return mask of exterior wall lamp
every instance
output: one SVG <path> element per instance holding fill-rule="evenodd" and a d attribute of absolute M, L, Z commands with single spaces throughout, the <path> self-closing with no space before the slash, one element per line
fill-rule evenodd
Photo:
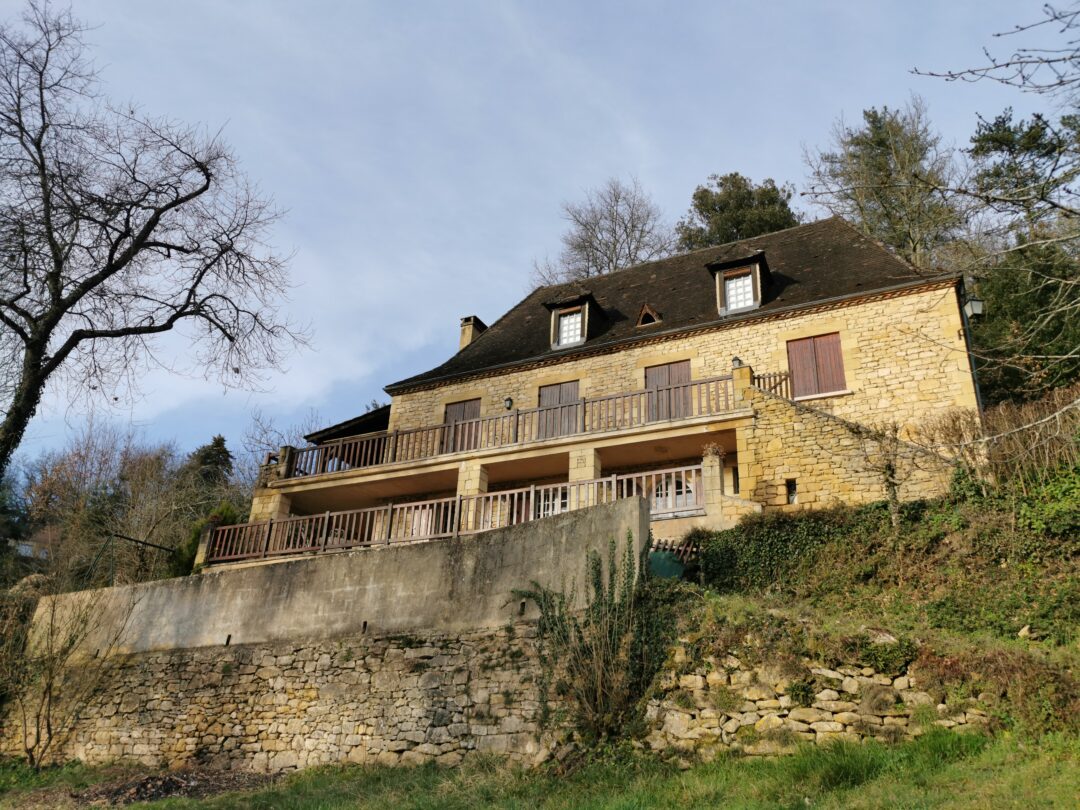
<path fill-rule="evenodd" d="M 732 368 L 739 368 L 743 366 L 743 361 L 737 356 L 732 356 Z"/>
<path fill-rule="evenodd" d="M 514 402 L 511 397 L 507 396 L 504 400 L 503 403 L 506 410 L 512 410 Z"/>
<path fill-rule="evenodd" d="M 969 320 L 982 318 L 984 314 L 984 301 L 978 297 L 972 296 L 968 296 L 964 304 L 964 314 Z"/>

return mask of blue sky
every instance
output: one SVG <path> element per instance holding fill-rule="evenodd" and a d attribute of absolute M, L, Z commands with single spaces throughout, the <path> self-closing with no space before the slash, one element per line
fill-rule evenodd
<path fill-rule="evenodd" d="M 942 69 L 977 64 L 984 44 L 1006 51 L 991 35 L 1039 16 L 1040 3 L 997 0 L 937 2 L 356 2 L 221 0 L 76 0 L 75 13 L 97 27 L 89 36 L 110 97 L 139 102 L 147 112 L 223 129 L 248 174 L 288 212 L 275 233 L 280 250 L 291 253 L 294 288 L 286 311 L 313 328 L 312 347 L 266 378 L 263 392 L 224 391 L 215 383 L 149 369 L 132 401 L 102 409 L 109 418 L 189 449 L 222 432 L 235 445 L 255 407 L 286 425 L 316 408 L 326 424 L 356 415 L 383 385 L 433 366 L 456 351 L 459 317 L 475 313 L 489 323 L 526 293 L 532 259 L 558 252 L 561 203 L 612 177 L 636 175 L 673 222 L 686 211 L 692 190 L 710 174 L 738 171 L 753 178 L 804 183 L 803 147 L 823 146 L 838 115 L 854 122 L 866 106 L 901 105 L 913 91 L 927 98 L 932 119 L 948 141 L 964 145 L 980 113 L 991 116 L 1009 105 L 1028 113 L 1034 100 L 990 84 L 959 84 L 912 75 L 911 68 Z M 55 446 L 86 419 L 86 408 L 54 390 L 28 432 L 24 453 Z M 19 12 L 20 3 L 0 0 L 3 17 Z"/>

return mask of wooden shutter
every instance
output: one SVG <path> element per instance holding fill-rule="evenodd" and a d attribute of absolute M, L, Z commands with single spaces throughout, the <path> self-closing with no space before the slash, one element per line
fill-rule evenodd
<path fill-rule="evenodd" d="M 846 386 L 839 333 L 831 333 L 824 335 L 791 341 L 787 343 L 789 368 L 792 385 L 792 396 L 797 397 L 821 394 L 844 390 Z"/>
<path fill-rule="evenodd" d="M 478 443 L 479 433 L 477 424 L 470 424 L 444 430 L 443 439 L 443 451 L 448 452 L 475 449 Z M 446 404 L 444 415 L 444 423 L 448 425 L 480 418 L 480 398 Z"/>
<path fill-rule="evenodd" d="M 541 409 L 538 426 L 539 438 L 543 438 L 576 433 L 579 425 L 579 381 L 574 380 L 539 387 L 539 405 Z"/>
<path fill-rule="evenodd" d="M 826 393 L 846 390 L 846 386 L 839 333 L 833 333 L 814 337 L 817 376 L 818 382 L 818 393 Z"/>
<path fill-rule="evenodd" d="M 788 353 L 788 362 L 791 379 L 793 397 L 807 396 L 818 393 L 817 369 L 813 338 L 807 338 L 798 340 L 789 341 L 787 345 Z"/>
<path fill-rule="evenodd" d="M 672 386 L 683 386 L 689 383 L 691 378 L 690 360 L 687 360 L 645 368 L 646 389 L 657 392 L 648 395 L 647 400 L 650 420 L 658 420 L 683 417 L 688 413 L 690 398 L 689 388 L 672 388 Z"/>

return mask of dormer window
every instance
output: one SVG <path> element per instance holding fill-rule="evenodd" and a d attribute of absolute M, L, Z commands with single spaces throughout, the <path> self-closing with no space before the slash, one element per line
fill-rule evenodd
<path fill-rule="evenodd" d="M 582 342 L 584 338 L 584 315 L 582 306 L 568 309 L 557 312 L 557 320 L 555 345 L 559 347 L 571 346 Z"/>
<path fill-rule="evenodd" d="M 548 308 L 551 314 L 549 339 L 552 350 L 576 346 L 585 342 L 591 333 L 591 322 L 594 326 L 596 318 L 601 315 L 601 311 L 589 291 L 579 291 L 573 295 L 559 300 L 546 302 L 544 306 Z"/>
<path fill-rule="evenodd" d="M 725 307 L 728 312 L 751 308 L 755 305 L 753 276 L 747 271 L 738 275 L 724 276 L 724 295 Z"/>

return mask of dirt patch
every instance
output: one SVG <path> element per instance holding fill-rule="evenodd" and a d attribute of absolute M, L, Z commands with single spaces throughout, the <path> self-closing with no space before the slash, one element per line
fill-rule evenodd
<path fill-rule="evenodd" d="M 0 800 L 0 806 L 32 810 L 48 808 L 120 807 L 137 802 L 145 802 L 177 797 L 202 798 L 226 792 L 255 790 L 272 784 L 276 777 L 267 775 L 229 771 L 199 770 L 186 770 L 125 777 L 99 783 L 90 787 L 77 789 L 53 787 L 28 792 L 18 797 L 8 796 L 9 805 Z"/>

